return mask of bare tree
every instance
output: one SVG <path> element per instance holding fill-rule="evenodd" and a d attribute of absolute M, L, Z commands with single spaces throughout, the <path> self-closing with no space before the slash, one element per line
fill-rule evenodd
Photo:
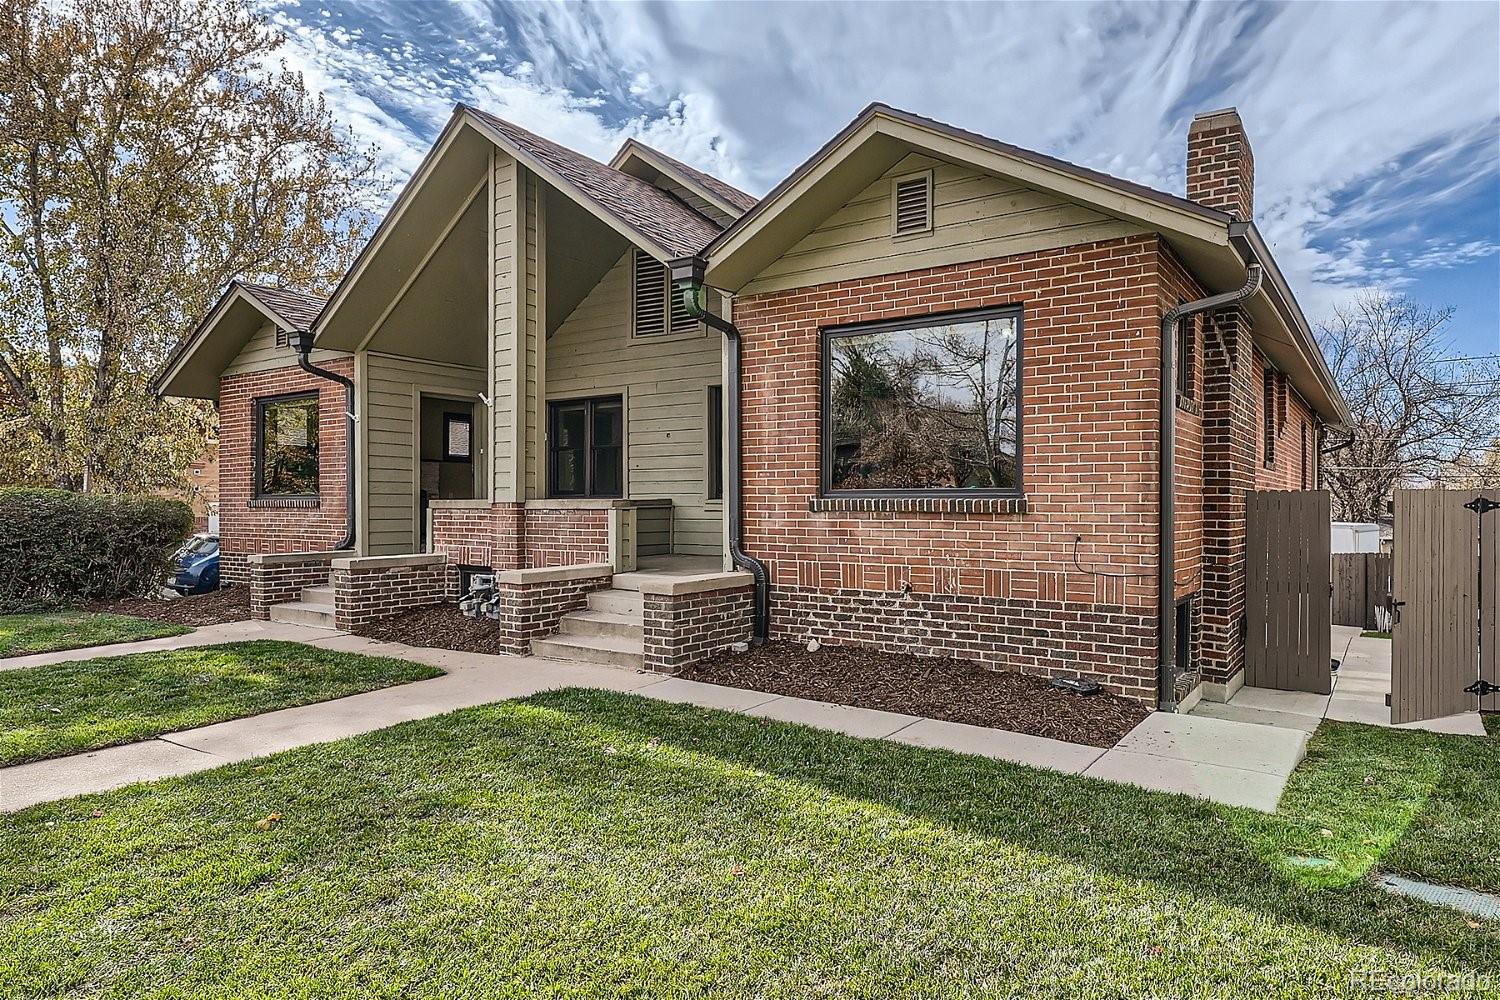
<path fill-rule="evenodd" d="M 1335 378 L 1347 399 L 1353 418 L 1349 446 L 1327 456 L 1323 478 L 1332 494 L 1337 518 L 1372 522 L 1385 514 L 1387 502 L 1394 487 L 1438 482 L 1476 459 L 1497 434 L 1497 414 L 1500 410 L 1500 367 L 1492 360 L 1455 361 L 1447 328 L 1454 310 L 1425 306 L 1404 295 L 1369 290 L 1336 311 L 1333 319 L 1319 330 L 1319 340 Z"/>
<path fill-rule="evenodd" d="M 230 279 L 238 276 L 325 287 L 345 268 L 363 234 L 374 160 L 307 90 L 301 77 L 272 61 L 283 38 L 245 0 L 91 0 L 80 5 L 8 0 L 0 10 L 0 246 L 0 477 L 9 482 L 48 482 L 67 488 L 149 488 L 168 484 L 201 444 L 212 415 L 204 407 L 152 400 L 145 384 L 172 345 Z"/>

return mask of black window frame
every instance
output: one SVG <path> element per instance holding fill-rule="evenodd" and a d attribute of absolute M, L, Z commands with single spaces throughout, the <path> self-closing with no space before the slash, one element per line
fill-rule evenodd
<path fill-rule="evenodd" d="M 446 410 L 443 414 L 443 462 L 473 463 L 473 414 Z M 454 423 L 462 423 L 468 426 L 469 430 L 468 445 L 468 454 L 458 455 L 452 452 L 449 447 L 450 441 L 450 426 Z"/>
<path fill-rule="evenodd" d="M 722 384 L 709 384 L 706 390 L 706 472 L 705 499 L 709 501 L 720 501 L 724 499 L 724 468 L 724 433 Z"/>
<path fill-rule="evenodd" d="M 1025 363 L 1024 308 L 1019 303 L 980 309 L 935 313 L 873 322 L 826 327 L 820 330 L 819 492 L 822 498 L 1019 498 L 1025 496 Z M 832 486 L 833 463 L 831 425 L 831 350 L 833 341 L 842 337 L 914 329 L 998 318 L 1013 318 L 1015 323 L 1016 365 L 1016 411 L 1015 486 L 1006 488 L 836 489 Z"/>
<path fill-rule="evenodd" d="M 253 495 L 255 500 L 284 501 L 298 501 L 319 500 L 321 496 L 321 392 L 316 389 L 259 397 L 254 400 L 253 449 Z M 313 492 L 300 494 L 280 493 L 266 493 L 264 486 L 264 448 L 266 441 L 264 422 L 267 409 L 271 406 L 301 400 L 310 400 L 314 402 L 320 429 L 319 438 L 319 448 L 315 469 Z"/>
<path fill-rule="evenodd" d="M 547 401 L 546 484 L 548 499 L 623 499 L 627 487 L 626 452 L 627 427 L 624 397 L 621 393 L 601 396 L 573 398 Z M 557 490 L 556 448 L 556 422 L 558 414 L 566 407 L 584 407 L 584 491 L 563 493 Z M 604 404 L 618 405 L 620 414 L 620 443 L 616 447 L 619 453 L 620 491 L 608 493 L 597 492 L 594 487 L 595 471 L 594 417 L 596 407 Z"/>
<path fill-rule="evenodd" d="M 1176 352 L 1176 392 L 1179 400 L 1194 401 L 1196 397 L 1197 319 L 1193 316 L 1183 316 L 1178 321 Z"/>

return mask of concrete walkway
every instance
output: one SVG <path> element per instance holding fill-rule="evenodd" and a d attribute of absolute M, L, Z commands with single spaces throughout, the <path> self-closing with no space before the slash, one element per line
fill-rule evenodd
<path fill-rule="evenodd" d="M 329 631 L 266 621 L 243 621 L 218 625 L 202 626 L 182 635 L 142 641 L 111 644 L 20 656 L 0 658 L 0 671 L 111 656 L 257 640 L 284 640 L 305 642 L 331 636 Z"/>
<path fill-rule="evenodd" d="M 1486 736 L 1481 715 L 1476 710 L 1452 716 L 1392 726 L 1390 710 L 1385 698 L 1391 692 L 1392 640 L 1364 638 L 1359 627 L 1333 626 L 1332 655 L 1341 661 L 1330 695 L 1246 687 L 1241 689 L 1226 703 L 1199 702 L 1191 717 L 1245 722 L 1311 733 L 1324 718 L 1386 727 L 1423 730 L 1446 734 Z"/>
<path fill-rule="evenodd" d="M 977 755 L 1272 811 L 1305 746 L 1305 734 L 1222 720 L 1152 714 L 1111 751 L 1008 731 L 719 686 L 616 667 L 524 657 L 476 654 L 394 644 L 297 625 L 247 622 L 201 629 L 182 637 L 28 657 L 33 664 L 262 638 L 300 641 L 343 651 L 398 657 L 434 665 L 447 672 L 441 677 L 175 733 L 142 742 L 0 770 L 0 811 L 170 776 L 186 774 L 289 749 L 327 742 L 458 709 L 565 687 L 602 688 L 822 728 L 851 735 Z"/>

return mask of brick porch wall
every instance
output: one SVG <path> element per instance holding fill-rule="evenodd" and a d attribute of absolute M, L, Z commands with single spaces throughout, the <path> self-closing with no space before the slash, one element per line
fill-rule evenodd
<path fill-rule="evenodd" d="M 531 581 L 506 577 L 513 574 L 501 574 L 495 583 L 500 597 L 498 625 L 506 651 L 525 656 L 531 652 L 530 641 L 556 633 L 562 615 L 586 608 L 588 593 L 610 586 L 611 572 L 605 564 L 579 568 L 578 572 L 564 579 L 543 579 Z"/>
<path fill-rule="evenodd" d="M 1051 251 L 743 297 L 736 305 L 735 321 L 744 334 L 745 547 L 769 563 L 773 584 L 772 633 L 978 658 L 995 668 L 1095 678 L 1112 690 L 1155 704 L 1156 418 L 1163 248 L 1155 237 L 1141 236 Z M 1024 513 L 1006 513 L 939 503 L 860 511 L 819 501 L 820 330 L 828 326 L 1015 304 L 1022 306 L 1023 451 Z M 914 592 L 921 616 L 894 605 L 906 587 Z"/>
<path fill-rule="evenodd" d="M 340 385 L 308 374 L 293 366 L 274 370 L 224 376 L 220 382 L 219 421 L 219 525 L 221 552 L 221 579 L 226 583 L 246 583 L 250 577 L 244 557 L 250 554 L 327 550 L 344 536 L 346 525 L 346 476 L 348 471 L 344 390 Z M 319 497 L 315 501 L 254 499 L 253 446 L 256 434 L 253 425 L 256 398 L 316 390 L 319 395 Z M 353 360 L 340 358 L 323 363 L 329 370 L 353 377 Z"/>
<path fill-rule="evenodd" d="M 673 673 L 711 656 L 736 643 L 749 640 L 752 634 L 754 587 L 739 586 L 732 589 L 674 595 L 650 593 L 643 594 L 643 636 L 644 664 L 648 670 Z"/>
<path fill-rule="evenodd" d="M 335 628 L 347 630 L 415 608 L 457 599 L 457 575 L 444 554 L 339 559 L 333 563 L 332 578 L 335 594 Z"/>
<path fill-rule="evenodd" d="M 258 620 L 269 620 L 269 609 L 277 604 L 300 600 L 302 588 L 328 585 L 330 581 L 332 563 L 338 554 L 330 552 L 304 554 L 255 554 L 244 558 L 250 592 L 251 618 Z"/>
<path fill-rule="evenodd" d="M 433 551 L 447 554 L 454 563 L 503 570 L 592 564 L 609 561 L 609 510 L 596 508 L 528 509 L 518 503 L 497 503 L 488 508 L 432 508 Z"/>

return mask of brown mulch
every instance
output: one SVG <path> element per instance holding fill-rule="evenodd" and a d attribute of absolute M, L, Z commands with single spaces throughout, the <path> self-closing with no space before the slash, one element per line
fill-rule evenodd
<path fill-rule="evenodd" d="M 244 621 L 250 619 L 250 602 L 249 587 L 228 585 L 209 593 L 170 599 L 146 598 L 126 598 L 92 604 L 87 607 L 89 611 L 124 615 L 195 627 Z"/>
<path fill-rule="evenodd" d="M 503 654 L 511 651 L 502 647 L 498 623 L 486 618 L 466 618 L 455 604 L 435 604 L 414 609 L 388 618 L 380 619 L 354 629 L 355 634 L 375 639 L 409 645 L 488 654 Z"/>
<path fill-rule="evenodd" d="M 851 646 L 824 646 L 811 654 L 802 645 L 775 641 L 741 654 L 726 652 L 692 666 L 680 675 L 689 679 L 778 694 L 989 727 L 1099 747 L 1112 747 L 1150 713 L 1139 703 L 1106 693 L 1082 696 L 1052 688 L 1047 680 L 1013 671 L 990 671 L 973 662 L 889 653 Z"/>

